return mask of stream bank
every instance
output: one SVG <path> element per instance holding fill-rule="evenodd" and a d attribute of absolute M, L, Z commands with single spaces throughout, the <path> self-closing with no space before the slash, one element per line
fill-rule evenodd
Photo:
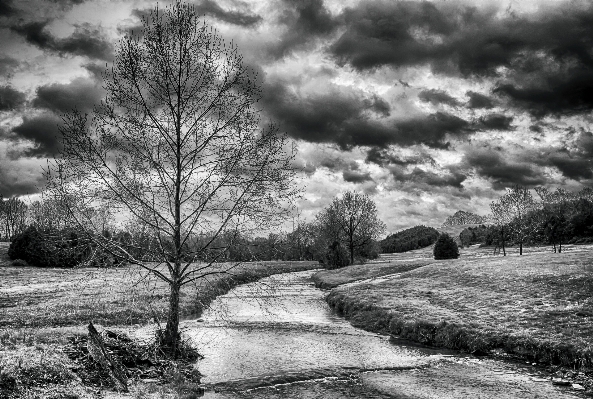
<path fill-rule="evenodd" d="M 331 288 L 325 299 L 332 309 L 349 320 L 354 326 L 373 332 L 391 335 L 393 342 L 410 341 L 434 347 L 455 349 L 479 356 L 483 355 L 538 366 L 547 377 L 589 392 L 593 391 L 592 367 L 593 363 L 593 347 L 589 334 L 593 327 L 589 318 L 593 278 L 591 264 L 593 257 L 589 247 L 568 248 L 567 253 L 552 257 L 544 252 L 498 258 L 479 253 L 470 258 L 447 261 L 401 262 L 361 265 L 319 272 L 312 276 L 317 286 Z"/>
<path fill-rule="evenodd" d="M 321 398 L 326 399 L 355 397 L 376 398 L 404 398 L 411 399 L 477 397 L 488 399 L 552 398 L 565 399 L 578 397 L 578 392 L 554 386 L 531 366 L 514 364 L 491 359 L 481 359 L 453 351 L 392 342 L 389 337 L 356 328 L 333 312 L 325 301 L 326 292 L 315 288 L 310 278 L 312 272 L 301 272 L 275 276 L 235 288 L 227 294 L 217 298 L 199 320 L 187 321 L 183 326 L 205 358 L 196 363 L 206 389 L 204 398 Z"/>

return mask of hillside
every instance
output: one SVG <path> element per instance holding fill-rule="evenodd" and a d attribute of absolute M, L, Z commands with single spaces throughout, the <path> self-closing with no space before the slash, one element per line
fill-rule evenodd
<path fill-rule="evenodd" d="M 386 237 L 384 240 L 380 241 L 381 253 L 400 253 L 427 247 L 433 244 L 438 237 L 439 233 L 437 230 L 431 227 L 421 226 L 416 226 L 405 230 L 397 232 Z"/>
<path fill-rule="evenodd" d="M 485 218 L 476 214 L 459 210 L 453 215 L 448 217 L 443 224 L 443 227 L 462 225 L 473 224 L 481 224 L 485 222 Z"/>
<path fill-rule="evenodd" d="M 467 224 L 447 226 L 442 226 L 437 228 L 437 230 L 441 233 L 445 233 L 451 236 L 455 240 L 458 245 L 461 245 L 460 234 L 463 230 L 469 227 L 474 227 L 482 225 L 479 223 L 475 223 L 473 224 Z"/>

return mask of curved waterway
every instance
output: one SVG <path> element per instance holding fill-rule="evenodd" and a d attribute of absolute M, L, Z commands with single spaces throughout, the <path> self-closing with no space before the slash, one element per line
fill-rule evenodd
<path fill-rule="evenodd" d="M 346 321 L 332 312 L 324 300 L 326 292 L 314 287 L 310 277 L 314 272 L 307 271 L 272 276 L 256 282 L 240 286 L 215 300 L 199 320 L 190 320 L 183 323 L 184 332 L 190 335 L 204 356 L 197 365 L 207 389 L 204 398 L 342 398 L 355 397 L 378 398 L 542 398 L 574 398 L 571 391 L 555 388 L 545 379 L 530 370 L 491 360 L 478 360 L 451 352 L 394 344 L 386 337 L 354 328 Z"/>

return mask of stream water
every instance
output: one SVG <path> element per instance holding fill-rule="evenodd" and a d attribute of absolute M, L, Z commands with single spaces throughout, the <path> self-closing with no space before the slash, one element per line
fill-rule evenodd
<path fill-rule="evenodd" d="M 479 360 L 450 351 L 442 351 L 393 343 L 386 337 L 354 328 L 346 321 L 332 312 L 324 300 L 325 292 L 314 287 L 310 279 L 312 271 L 277 275 L 238 287 L 213 302 L 201 319 L 185 321 L 183 327 L 196 343 L 204 357 L 196 366 L 204 376 L 202 381 L 207 387 L 205 398 L 338 398 L 355 397 L 378 398 L 535 398 L 573 398 L 572 392 L 558 389 L 529 369 L 491 360 Z"/>

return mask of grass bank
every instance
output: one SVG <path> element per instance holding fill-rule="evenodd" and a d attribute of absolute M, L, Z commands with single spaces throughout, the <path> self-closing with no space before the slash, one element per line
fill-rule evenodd
<path fill-rule="evenodd" d="M 95 397 L 96 388 L 87 389 L 72 372 L 75 367 L 63 351 L 69 336 L 86 334 L 86 326 L 89 322 L 123 331 L 128 331 L 146 323 L 153 323 L 155 318 L 164 321 L 168 304 L 168 287 L 164 282 L 148 276 L 136 267 L 105 269 L 52 269 L 11 266 L 5 252 L 8 245 L 4 244 L 0 250 L 0 353 L 0 397 L 47 397 Z M 183 318 L 198 317 L 213 299 L 238 285 L 254 281 L 275 274 L 319 268 L 318 262 L 262 262 L 241 264 L 228 272 L 182 287 L 180 312 Z M 152 397 L 143 386 L 143 394 L 135 397 Z M 168 388 L 160 388 L 152 393 L 164 392 Z M 217 265 L 221 269 L 228 269 L 228 265 Z M 9 396 L 3 392 L 13 392 Z"/>
<path fill-rule="evenodd" d="M 429 345 L 462 350 L 477 354 L 485 354 L 502 351 L 533 362 L 562 365 L 571 368 L 592 369 L 593 363 L 593 246 L 567 246 L 562 254 L 551 254 L 548 248 L 530 248 L 526 255 L 490 256 L 490 250 L 475 248 L 463 251 L 460 260 L 432 261 L 423 266 L 382 279 L 364 280 L 379 275 L 378 266 L 373 264 L 317 273 L 315 278 L 322 284 L 334 285 L 338 281 L 351 282 L 353 274 L 358 276 L 361 283 L 334 288 L 327 298 L 329 305 L 352 321 L 353 325 L 377 332 L 383 332 Z M 410 258 L 417 258 L 419 254 L 409 253 Z M 382 263 L 381 268 L 389 269 Z"/>

